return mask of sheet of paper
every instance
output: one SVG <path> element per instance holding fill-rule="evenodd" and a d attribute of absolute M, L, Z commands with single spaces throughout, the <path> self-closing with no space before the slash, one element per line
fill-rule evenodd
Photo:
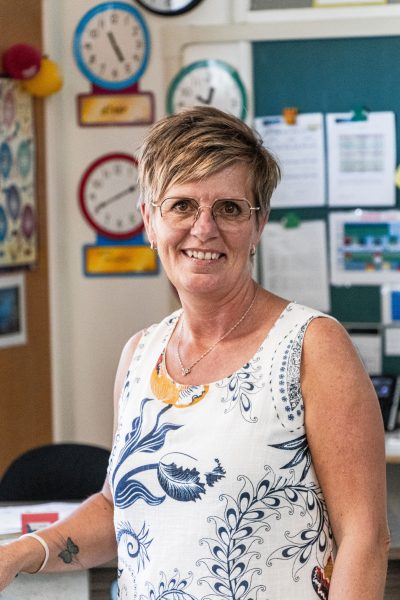
<path fill-rule="evenodd" d="M 330 296 L 329 292 L 326 226 L 324 220 L 303 222 L 296 227 L 286 228 L 279 223 L 269 223 L 264 230 L 260 246 L 261 284 L 270 291 L 286 298 L 326 312 L 330 310 Z"/>
<path fill-rule="evenodd" d="M 333 285 L 379 285 L 399 282 L 400 264 L 400 211 L 365 211 L 361 210 L 342 212 L 331 212 L 329 216 L 330 244 L 331 278 Z"/>
<path fill-rule="evenodd" d="M 47 513 L 58 513 L 60 519 L 61 519 L 69 515 L 80 503 L 72 502 L 53 502 L 49 503 L 44 503 L 36 504 L 0 506 L 0 537 L 20 533 L 22 525 L 21 520 L 21 515 L 24 514 Z"/>
<path fill-rule="evenodd" d="M 299 206 L 319 206 L 325 204 L 325 168 L 324 145 L 324 128 L 323 115 L 319 113 L 299 114 L 295 125 L 288 125 L 281 116 L 268 116 L 255 118 L 255 126 L 260 134 L 267 149 L 271 151 L 278 160 L 282 171 L 282 179 L 272 197 L 272 207 L 281 208 Z"/>
<path fill-rule="evenodd" d="M 396 167 L 396 152 L 395 117 L 393 112 L 369 112 L 365 121 L 351 121 L 353 113 L 333 113 L 326 115 L 327 125 L 328 167 L 328 201 L 330 206 L 354 207 L 377 206 L 394 206 L 396 201 L 394 176 Z"/>
<path fill-rule="evenodd" d="M 382 371 L 382 338 L 380 334 L 372 334 L 352 333 L 350 336 L 352 341 L 358 352 L 365 367 L 369 374 L 380 374 Z"/>
<path fill-rule="evenodd" d="M 386 327 L 385 330 L 385 348 L 384 346 L 386 356 L 400 356 L 400 327 Z"/>

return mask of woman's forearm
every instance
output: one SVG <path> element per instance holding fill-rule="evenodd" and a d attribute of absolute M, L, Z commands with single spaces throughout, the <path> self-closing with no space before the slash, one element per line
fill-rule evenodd
<path fill-rule="evenodd" d="M 329 600 L 360 600 L 383 600 L 386 577 L 389 543 L 388 536 L 383 535 L 379 540 L 369 543 L 351 537 L 343 539 L 338 549 L 334 565 L 329 594 Z"/>
<path fill-rule="evenodd" d="M 42 572 L 58 572 L 81 569 L 85 569 L 108 562 L 115 557 L 117 552 L 113 520 L 113 507 L 101 492 L 91 497 L 80 505 L 70 516 L 36 533 L 44 540 L 49 552 L 47 563 Z M 23 536 L 17 540 L 0 548 L 0 590 L 7 586 L 19 572 L 35 573 L 40 569 L 45 558 L 45 549 L 39 541 L 29 536 Z"/>

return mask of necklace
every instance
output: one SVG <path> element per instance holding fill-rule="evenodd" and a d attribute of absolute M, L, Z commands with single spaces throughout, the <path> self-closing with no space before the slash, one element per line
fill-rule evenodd
<path fill-rule="evenodd" d="M 206 356 L 223 340 L 236 329 L 245 318 L 248 314 L 254 305 L 257 294 L 258 289 L 257 287 L 252 300 L 250 304 L 246 310 L 235 324 L 221 337 L 214 343 L 204 352 L 189 366 L 185 367 L 182 362 L 179 351 L 179 347 L 181 342 L 183 330 L 184 320 L 182 319 L 177 345 L 176 354 L 183 376 L 190 374 L 194 366 L 196 365 Z"/>

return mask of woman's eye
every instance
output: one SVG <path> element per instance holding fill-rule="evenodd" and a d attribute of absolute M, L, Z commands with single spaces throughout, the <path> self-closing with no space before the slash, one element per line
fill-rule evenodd
<path fill-rule="evenodd" d="M 181 213 L 191 212 L 193 210 L 192 203 L 188 200 L 182 199 L 174 202 L 170 210 Z"/>
<path fill-rule="evenodd" d="M 239 205 L 236 202 L 232 201 L 225 201 L 221 206 L 219 210 L 222 215 L 231 216 L 237 216 L 241 214 L 241 209 Z"/>

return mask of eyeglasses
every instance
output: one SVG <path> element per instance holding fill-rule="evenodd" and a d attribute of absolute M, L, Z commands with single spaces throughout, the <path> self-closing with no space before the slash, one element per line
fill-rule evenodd
<path fill-rule="evenodd" d="M 249 220 L 253 211 L 258 211 L 261 207 L 252 207 L 250 203 L 247 199 L 232 199 L 228 198 L 218 199 L 210 206 L 201 206 L 197 200 L 193 198 L 179 197 L 167 197 L 160 204 L 152 203 L 153 207 L 159 207 L 161 216 L 170 227 L 177 229 L 184 229 L 192 226 L 200 216 L 201 211 L 207 208 L 210 209 L 214 220 L 221 230 L 226 230 L 233 229 L 238 225 Z"/>

